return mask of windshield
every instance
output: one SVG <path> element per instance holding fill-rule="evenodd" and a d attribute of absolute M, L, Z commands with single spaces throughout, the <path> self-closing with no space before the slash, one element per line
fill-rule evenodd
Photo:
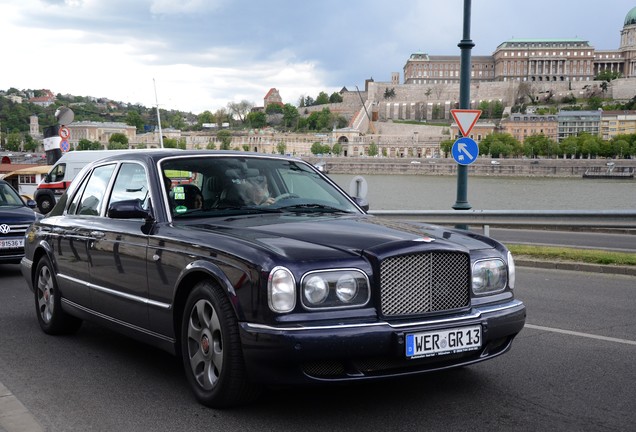
<path fill-rule="evenodd" d="M 360 211 L 341 191 L 307 164 L 301 161 L 253 156 L 174 157 L 163 161 L 160 166 L 172 218 L 217 216 L 221 215 L 275 212 L 300 212 L 359 213 Z"/>
<path fill-rule="evenodd" d="M 0 183 L 0 207 L 6 207 L 23 206 L 24 204 L 22 200 L 12 187 L 5 183 Z"/>

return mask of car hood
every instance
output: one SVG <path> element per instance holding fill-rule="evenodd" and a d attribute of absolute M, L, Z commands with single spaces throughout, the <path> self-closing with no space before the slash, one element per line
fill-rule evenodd
<path fill-rule="evenodd" d="M 2 206 L 0 209 L 0 224 L 19 224 L 30 223 L 34 222 L 36 218 L 36 214 L 31 208 L 23 206 Z"/>
<path fill-rule="evenodd" d="M 280 215 L 258 215 L 234 217 L 217 220 L 213 223 L 189 224 L 189 228 L 196 230 L 195 237 L 201 239 L 200 231 L 212 231 L 256 243 L 280 255 L 292 257 L 312 255 L 316 258 L 324 257 L 337 258 L 339 254 L 351 256 L 366 253 L 381 255 L 386 251 L 431 249 L 440 250 L 465 250 L 490 249 L 498 245 L 496 241 L 468 231 L 451 229 L 438 226 L 414 222 L 403 222 L 366 215 L 294 215 L 282 214 Z"/>

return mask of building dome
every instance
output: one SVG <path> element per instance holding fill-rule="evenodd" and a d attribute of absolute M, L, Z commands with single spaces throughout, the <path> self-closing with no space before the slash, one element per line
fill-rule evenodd
<path fill-rule="evenodd" d="M 624 26 L 633 25 L 631 24 L 636 24 L 636 7 L 635 7 L 631 9 L 626 16 L 624 24 Z"/>

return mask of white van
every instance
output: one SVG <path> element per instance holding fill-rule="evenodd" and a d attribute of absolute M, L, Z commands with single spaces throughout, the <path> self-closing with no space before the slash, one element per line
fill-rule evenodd
<path fill-rule="evenodd" d="M 36 201 L 38 210 L 43 214 L 49 213 L 71 183 L 75 176 L 88 164 L 96 160 L 125 152 L 154 151 L 159 149 L 150 149 L 146 150 L 98 150 L 72 151 L 64 154 L 53 166 L 42 182 L 38 186 L 34 194 L 34 200 Z"/>

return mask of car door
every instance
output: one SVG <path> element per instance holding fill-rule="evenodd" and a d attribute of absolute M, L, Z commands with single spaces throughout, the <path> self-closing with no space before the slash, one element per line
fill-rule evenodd
<path fill-rule="evenodd" d="M 92 258 L 90 248 L 92 226 L 99 220 L 99 208 L 116 165 L 113 163 L 96 167 L 85 179 L 71 200 L 65 215 L 53 216 L 46 219 L 46 226 L 50 227 L 50 241 L 57 268 L 57 279 L 64 297 L 69 300 L 87 308 L 91 308 L 92 304 L 90 296 L 90 263 Z"/>
<path fill-rule="evenodd" d="M 93 307 L 97 312 L 118 322 L 137 327 L 148 328 L 147 304 L 148 300 L 147 268 L 146 259 L 148 244 L 148 236 L 142 231 L 147 222 L 142 219 L 119 219 L 107 217 L 107 209 L 114 202 L 129 200 L 139 200 L 146 209 L 150 207 L 148 176 L 143 165 L 135 162 L 124 162 L 119 167 L 107 203 L 104 207 L 102 217 L 92 226 L 91 233 L 90 253 L 91 257 L 90 267 Z"/>

